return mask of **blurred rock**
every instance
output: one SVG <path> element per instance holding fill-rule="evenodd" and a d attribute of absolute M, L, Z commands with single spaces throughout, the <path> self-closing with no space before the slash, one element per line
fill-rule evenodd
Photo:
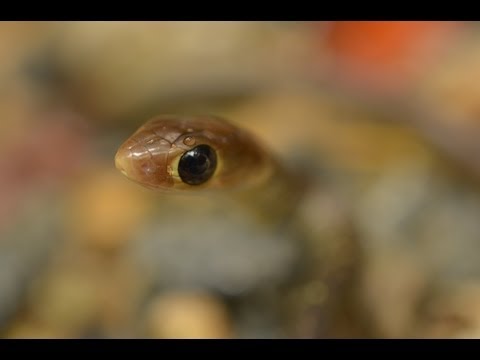
<path fill-rule="evenodd" d="M 0 174 L 0 195 L 3 200 L 0 204 L 0 227 L 15 218 L 15 214 L 28 202 L 30 197 L 43 192 L 60 192 L 76 172 L 80 169 L 85 157 L 88 140 L 85 132 L 81 131 L 82 118 L 65 109 L 51 109 L 47 111 L 33 108 L 28 112 L 28 122 L 21 132 L 15 132 L 2 142 L 2 153 L 0 157 L 0 167 L 4 170 Z"/>
<path fill-rule="evenodd" d="M 33 21 L 3 21 L 0 26 L 0 77 L 4 81 L 11 78 L 16 75 L 22 65 L 33 53 L 46 44 L 53 29 L 53 23 L 49 22 Z"/>
<path fill-rule="evenodd" d="M 477 281 L 465 281 L 464 283 L 458 284 L 447 284 L 439 288 L 432 287 L 430 292 L 425 294 L 424 301 L 418 309 L 418 314 L 419 320 L 415 335 L 424 338 L 480 338 L 480 333 L 479 329 L 480 321 L 480 283 Z"/>
<path fill-rule="evenodd" d="M 113 166 L 109 169 L 105 166 L 95 167 L 88 171 L 85 169 L 84 175 L 77 181 L 68 198 L 66 223 L 69 236 L 83 244 L 94 247 L 99 250 L 111 251 L 122 247 L 127 241 L 131 240 L 133 236 L 146 220 L 150 206 L 147 192 L 120 176 Z"/>
<path fill-rule="evenodd" d="M 32 303 L 30 306 L 33 317 L 38 321 L 53 329 L 57 329 L 58 333 L 63 333 L 67 337 L 82 337 L 89 331 L 90 327 L 94 327 L 100 312 L 98 294 L 98 284 L 92 281 L 92 277 L 86 276 L 85 270 L 79 269 L 73 271 L 64 267 L 58 273 L 50 275 L 37 284 L 37 288 L 31 298 Z"/>
<path fill-rule="evenodd" d="M 267 284 L 279 284 L 286 281 L 291 275 L 300 255 L 292 232 L 264 229 L 249 213 L 248 209 L 243 209 L 231 199 L 211 196 L 207 198 L 178 196 L 172 197 L 158 197 L 162 210 L 136 235 L 136 239 L 131 244 L 132 253 L 140 267 L 152 275 L 159 286 L 193 286 L 222 292 L 226 294 L 235 295 L 253 291 Z"/>
<path fill-rule="evenodd" d="M 201 292 L 191 291 L 173 291 L 173 292 L 162 294 L 155 297 L 148 306 L 146 317 L 149 337 L 158 338 L 187 338 L 208 339 L 230 338 L 234 335 L 229 314 L 224 304 L 213 296 Z"/>
<path fill-rule="evenodd" d="M 121 257 L 107 257 L 94 251 L 80 247 L 74 243 L 66 243 L 58 247 L 48 266 L 29 288 L 27 306 L 22 310 L 31 319 L 40 325 L 61 334 L 66 337 L 83 338 L 88 337 L 133 337 L 137 336 L 138 313 L 148 290 L 148 284 L 130 262 Z"/>
<path fill-rule="evenodd" d="M 1 269 L 0 284 L 0 331 L 7 330 L 10 322 L 25 303 L 25 296 L 28 290 L 49 259 L 54 249 L 60 241 L 61 230 L 58 223 L 61 211 L 61 207 L 57 197 L 50 193 L 31 195 L 28 202 L 11 222 L 0 231 L 0 265 Z M 46 203 L 49 207 L 49 211 L 45 212 Z"/>
<path fill-rule="evenodd" d="M 11 326 L 5 337 L 12 339 L 61 339 L 65 338 L 65 333 L 60 331 L 56 331 L 48 327 L 38 323 L 28 318 L 21 318 L 14 322 Z"/>
<path fill-rule="evenodd" d="M 413 335 L 417 326 L 416 309 L 433 286 L 441 288 L 451 283 L 462 284 L 479 278 L 480 270 L 478 263 L 478 236 L 480 229 L 477 219 L 480 212 L 480 200 L 477 188 L 469 182 L 430 164 L 421 166 L 398 168 L 387 173 L 371 186 L 358 203 L 358 225 L 362 235 L 362 245 L 368 255 L 363 276 L 363 288 L 365 302 L 379 326 L 379 336 L 396 337 L 408 337 Z"/>
<path fill-rule="evenodd" d="M 360 296 L 362 309 L 370 318 L 370 323 L 373 327 L 373 336 L 383 338 L 410 338 L 417 321 L 416 314 L 416 308 L 428 283 L 428 270 L 421 266 L 421 259 L 416 258 L 411 254 L 391 249 L 390 252 L 385 251 L 381 253 L 377 250 L 376 254 L 368 256 L 362 275 L 362 283 Z"/>
<path fill-rule="evenodd" d="M 395 121 L 383 112 L 368 104 L 363 104 L 305 86 L 287 90 L 270 91 L 260 94 L 236 107 L 223 110 L 222 115 L 251 130 L 263 142 L 277 153 L 283 161 L 288 161 L 293 168 L 305 171 L 307 176 L 327 176 L 343 171 L 350 174 L 376 173 L 396 162 L 408 162 L 413 157 L 429 157 L 431 152 L 421 138 L 403 124 Z"/>
<path fill-rule="evenodd" d="M 464 35 L 453 47 L 444 58 L 433 66 L 429 72 L 424 74 L 416 87 L 415 95 L 420 97 L 420 101 L 435 115 L 438 121 L 438 126 L 449 125 L 478 131 L 479 99 L 479 87 L 480 73 L 477 68 L 480 58 L 479 34 L 478 29 L 473 29 Z"/>
<path fill-rule="evenodd" d="M 146 106 L 156 107 L 158 111 L 168 103 L 195 98 L 224 97 L 228 95 L 242 95 L 266 84 L 291 77 L 293 73 L 302 71 L 302 65 L 307 61 L 310 51 L 308 29 L 300 23 L 295 26 L 286 26 L 273 22 L 94 22 L 64 23 L 56 47 L 53 59 L 63 71 L 67 90 L 83 110 L 101 121 L 113 121 L 130 116 Z"/>

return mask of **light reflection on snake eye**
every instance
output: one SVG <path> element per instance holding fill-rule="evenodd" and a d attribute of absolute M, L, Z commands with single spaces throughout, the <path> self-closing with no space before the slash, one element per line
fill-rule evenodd
<path fill-rule="evenodd" d="M 200 145 L 184 153 L 181 158 L 178 165 L 178 172 L 183 182 L 184 182 L 190 185 L 199 185 L 210 179 L 216 169 L 217 163 L 216 153 L 209 145 Z"/>

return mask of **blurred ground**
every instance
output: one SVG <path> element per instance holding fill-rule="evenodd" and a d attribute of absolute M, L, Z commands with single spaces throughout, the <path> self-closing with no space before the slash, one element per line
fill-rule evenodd
<path fill-rule="evenodd" d="M 480 153 L 479 141 L 480 67 L 480 27 L 477 23 L 413 22 L 134 22 L 4 22 L 0 24 L 0 156 L 0 334 L 6 338 L 95 338 L 140 337 L 158 338 L 399 337 L 478 337 L 480 333 Z M 114 168 L 113 158 L 118 145 L 147 119 L 161 113 L 210 113 L 225 117 L 251 130 L 309 184 L 305 198 L 287 221 L 272 221 L 278 203 L 243 206 L 227 193 L 217 197 L 161 196 L 131 183 Z M 257 206 L 262 214 L 252 211 Z"/>

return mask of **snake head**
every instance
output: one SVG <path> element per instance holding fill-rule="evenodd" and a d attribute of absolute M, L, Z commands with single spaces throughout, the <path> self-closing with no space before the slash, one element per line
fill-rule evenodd
<path fill-rule="evenodd" d="M 149 120 L 127 139 L 119 148 L 115 157 L 115 165 L 125 176 L 147 188 L 166 191 L 176 190 L 230 188 L 243 185 L 247 186 L 265 176 L 269 168 L 269 157 L 257 140 L 243 130 L 224 120 L 213 116 L 172 116 L 166 115 Z"/>

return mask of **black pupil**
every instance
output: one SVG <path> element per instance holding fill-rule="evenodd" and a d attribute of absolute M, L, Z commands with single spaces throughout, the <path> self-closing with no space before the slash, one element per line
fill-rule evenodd
<path fill-rule="evenodd" d="M 216 155 L 213 149 L 207 145 L 200 145 L 184 153 L 179 162 L 178 171 L 181 178 L 185 183 L 192 185 L 198 185 L 207 181 L 213 174 L 216 168 Z"/>

